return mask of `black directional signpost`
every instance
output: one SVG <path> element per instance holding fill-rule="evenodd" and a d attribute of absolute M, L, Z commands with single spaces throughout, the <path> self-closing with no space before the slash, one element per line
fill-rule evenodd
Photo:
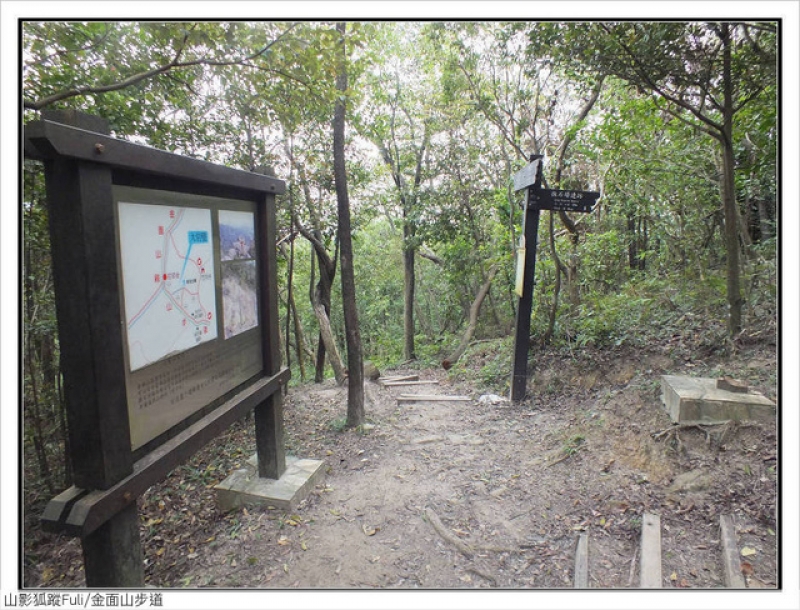
<path fill-rule="evenodd" d="M 540 210 L 545 210 L 571 212 L 591 212 L 599 196 L 599 192 L 566 190 L 543 189 L 534 193 L 534 205 Z"/>
<path fill-rule="evenodd" d="M 514 191 L 525 190 L 525 196 L 523 218 L 523 228 L 517 263 L 517 285 L 516 290 L 519 297 L 517 312 L 511 392 L 510 398 L 514 403 L 525 399 L 527 382 L 527 366 L 535 271 L 535 266 L 540 210 L 590 213 L 599 198 L 600 192 L 569 190 L 543 189 L 541 185 L 542 155 L 532 155 L 528 164 L 513 176 Z"/>

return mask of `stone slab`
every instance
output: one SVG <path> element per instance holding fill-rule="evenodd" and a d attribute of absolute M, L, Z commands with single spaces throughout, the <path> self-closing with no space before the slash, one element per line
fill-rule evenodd
<path fill-rule="evenodd" d="M 730 420 L 738 421 L 749 420 L 774 420 L 776 415 L 775 403 L 759 393 L 752 390 L 748 392 L 734 392 L 717 388 L 716 379 L 665 375 L 662 378 L 662 399 L 668 414 L 674 423 L 718 423 Z"/>
<path fill-rule="evenodd" d="M 236 470 L 214 488 L 216 492 L 217 504 L 220 510 L 225 512 L 244 507 L 265 506 L 289 512 L 293 511 L 321 479 L 324 473 L 324 461 L 286 456 L 286 469 L 280 479 L 259 478 L 257 471 L 257 456 L 253 455 L 247 462 L 245 468 Z"/>

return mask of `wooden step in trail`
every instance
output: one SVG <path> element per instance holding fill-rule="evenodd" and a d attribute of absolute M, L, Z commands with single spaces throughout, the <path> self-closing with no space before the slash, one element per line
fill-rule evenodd
<path fill-rule="evenodd" d="M 434 402 L 467 402 L 472 400 L 471 396 L 449 395 L 427 394 L 402 394 L 397 397 L 398 403 L 403 402 L 429 401 Z"/>
<path fill-rule="evenodd" d="M 588 532 L 582 532 L 579 536 L 576 551 L 574 578 L 574 588 L 579 589 L 588 589 Z"/>
<path fill-rule="evenodd" d="M 410 375 L 401 375 L 381 377 L 379 381 L 384 384 L 388 382 L 414 381 L 419 380 L 419 376 L 415 374 Z"/>
<path fill-rule="evenodd" d="M 640 588 L 662 588 L 661 544 L 661 520 L 659 515 L 644 513 L 642 520 L 642 529 L 640 553 Z"/>
<path fill-rule="evenodd" d="M 640 559 L 639 568 L 640 578 L 638 588 L 645 589 L 663 588 L 661 536 L 661 516 L 645 512 L 642 517 L 642 528 L 640 544 Z M 720 518 L 721 562 L 723 567 L 725 587 L 732 589 L 746 589 L 746 584 L 743 577 L 738 545 L 732 516 L 723 514 Z M 574 585 L 576 589 L 589 589 L 589 532 L 581 532 L 578 539 L 575 556 Z"/>
<path fill-rule="evenodd" d="M 721 543 L 723 556 L 722 559 L 726 587 L 731 588 L 743 589 L 746 587 L 742 572 L 742 568 L 737 541 L 734 528 L 733 518 L 729 515 L 721 515 L 720 520 Z"/>

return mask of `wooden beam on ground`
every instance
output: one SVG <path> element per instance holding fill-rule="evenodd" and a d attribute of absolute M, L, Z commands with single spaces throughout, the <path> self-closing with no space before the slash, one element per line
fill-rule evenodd
<path fill-rule="evenodd" d="M 424 385 L 438 385 L 440 381 L 436 380 L 411 380 L 409 381 L 385 381 L 381 384 L 385 387 L 407 386 Z"/>
<path fill-rule="evenodd" d="M 738 545 L 732 516 L 728 515 L 720 515 L 720 524 L 723 561 L 725 583 L 726 587 L 731 588 L 742 589 L 746 588 L 741 569 L 741 563 L 738 550 Z"/>
<path fill-rule="evenodd" d="M 409 381 L 415 381 L 419 380 L 419 376 L 415 374 L 411 375 L 389 376 L 381 377 L 379 381 L 382 383 L 390 382 Z"/>
<path fill-rule="evenodd" d="M 396 399 L 400 402 L 426 401 L 445 402 L 467 402 L 472 400 L 472 398 L 468 396 L 440 395 L 421 394 L 402 394 Z"/>
<path fill-rule="evenodd" d="M 644 513 L 642 520 L 641 551 L 640 576 L 640 588 L 662 588 L 661 544 L 660 515 Z"/>
<path fill-rule="evenodd" d="M 588 589 L 588 532 L 582 532 L 579 536 L 576 550 L 574 578 L 574 588 L 579 589 Z"/>

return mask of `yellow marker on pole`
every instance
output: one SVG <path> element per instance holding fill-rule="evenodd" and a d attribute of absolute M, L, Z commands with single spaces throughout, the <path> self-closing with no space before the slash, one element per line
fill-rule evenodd
<path fill-rule="evenodd" d="M 525 262 L 526 247 L 525 246 L 525 238 L 523 234 L 520 238 L 520 242 L 517 251 L 516 271 L 515 292 L 519 297 L 522 297 L 523 291 L 523 285 Z"/>

